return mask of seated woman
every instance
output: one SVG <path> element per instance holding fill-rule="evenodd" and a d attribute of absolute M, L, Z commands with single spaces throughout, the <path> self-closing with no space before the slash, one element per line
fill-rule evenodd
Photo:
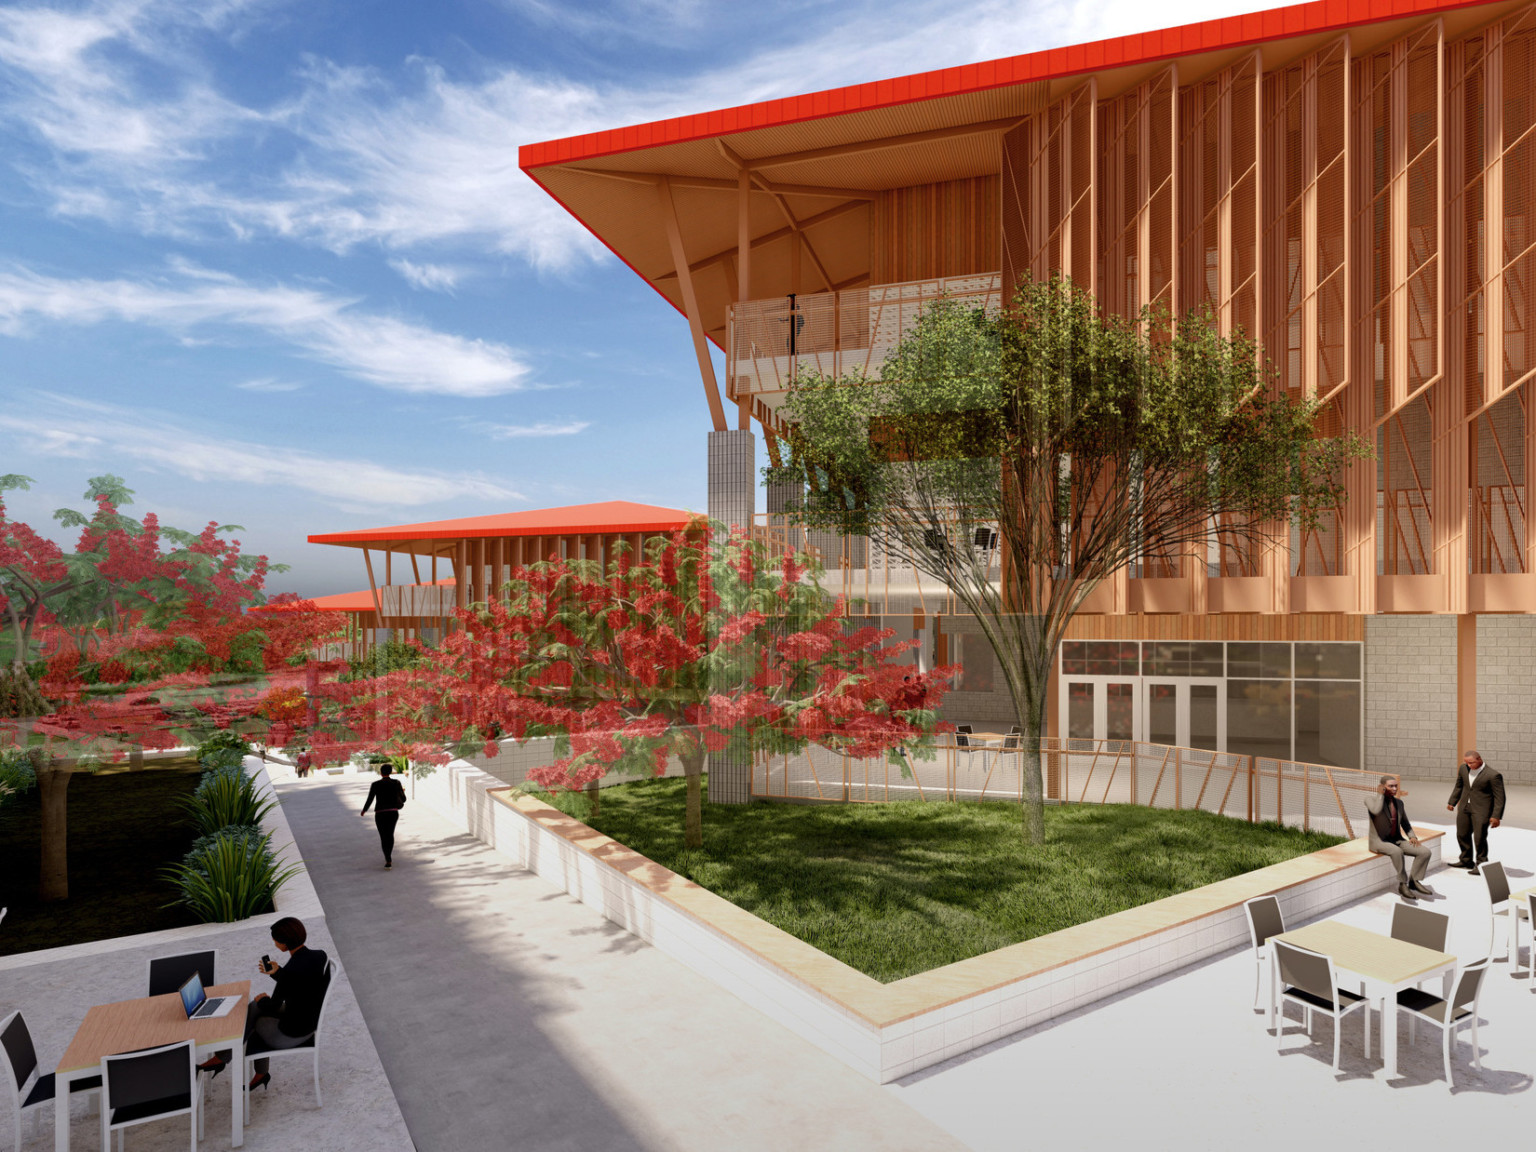
<path fill-rule="evenodd" d="M 248 1050 L 254 1036 L 266 1049 L 287 1049 L 303 1043 L 315 1033 L 328 984 L 325 972 L 327 953 L 306 948 L 307 931 L 297 918 L 285 917 L 273 924 L 271 931 L 274 947 L 290 956 L 288 963 L 280 966 L 265 956 L 258 964 L 259 970 L 273 979 L 275 987 L 272 995 L 262 994 L 253 997 L 248 1007 L 244 1038 Z M 257 1059 L 250 1088 L 265 1087 L 270 1081 L 269 1060 Z M 231 1052 L 218 1052 L 198 1068 L 217 1075 L 227 1066 Z"/>

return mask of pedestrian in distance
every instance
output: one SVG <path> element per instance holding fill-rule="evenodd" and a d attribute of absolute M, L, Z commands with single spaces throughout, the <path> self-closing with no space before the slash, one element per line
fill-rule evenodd
<path fill-rule="evenodd" d="M 1460 857 L 1453 866 L 1476 873 L 1479 865 L 1488 862 L 1488 830 L 1500 826 L 1505 806 L 1505 789 L 1501 774 L 1485 762 L 1478 751 L 1468 750 L 1457 770 L 1456 781 L 1448 801 L 1447 811 L 1455 811 Z"/>
<path fill-rule="evenodd" d="M 313 765 L 312 753 L 306 748 L 302 748 L 298 753 L 295 764 L 296 775 L 301 779 L 306 779 Z"/>
<path fill-rule="evenodd" d="M 1423 881 L 1431 856 L 1431 850 L 1420 842 L 1408 818 L 1402 799 L 1407 793 L 1401 789 L 1399 779 L 1394 775 L 1382 775 L 1376 791 L 1365 801 L 1368 814 L 1368 846 L 1371 852 L 1390 857 L 1396 868 L 1399 882 L 1398 893 L 1406 901 L 1415 902 L 1418 895 L 1435 896 L 1436 892 Z M 1411 878 L 1406 869 L 1406 857 L 1414 857 Z"/>
<path fill-rule="evenodd" d="M 366 816 L 370 806 L 376 805 L 375 820 L 385 861 L 385 870 L 391 869 L 396 827 L 400 811 L 406 801 L 405 790 L 400 781 L 392 777 L 392 766 L 387 763 L 380 767 L 380 778 L 371 785 L 366 802 L 360 814 Z"/>

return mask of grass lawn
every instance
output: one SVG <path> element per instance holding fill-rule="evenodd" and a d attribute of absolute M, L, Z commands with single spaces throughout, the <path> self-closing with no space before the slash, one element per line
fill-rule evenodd
<path fill-rule="evenodd" d="M 68 789 L 70 899 L 54 904 L 40 904 L 36 899 L 40 856 L 40 802 L 37 788 L 0 804 L 0 906 L 10 905 L 0 929 L 0 956 L 192 924 L 198 921 L 183 907 L 162 907 L 177 897 L 177 889 L 159 876 L 162 866 L 181 861 L 197 833 L 176 805 L 175 798 L 193 793 L 202 772 L 194 763 L 129 772 L 116 765 L 98 774 L 76 773 Z"/>
<path fill-rule="evenodd" d="M 683 848 L 684 781 L 664 778 L 604 789 L 598 819 L 589 819 L 585 796 L 562 792 L 551 799 L 556 806 L 648 857 L 884 983 L 1341 843 L 1342 838 L 1192 811 L 1177 812 L 1124 805 L 1047 806 L 1045 846 L 1031 849 L 1022 842 L 1019 807 L 999 802 L 796 805 L 760 801 L 744 806 L 705 806 L 705 848 L 692 853 Z"/>

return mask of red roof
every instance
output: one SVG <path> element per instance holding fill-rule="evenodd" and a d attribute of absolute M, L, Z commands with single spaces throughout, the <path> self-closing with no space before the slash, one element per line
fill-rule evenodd
<path fill-rule="evenodd" d="M 683 529 L 695 516 L 682 510 L 622 501 L 604 502 L 440 521 L 398 525 L 308 536 L 309 543 L 356 545 L 382 544 L 394 541 L 597 534 L 606 533 L 665 532 Z"/>
<path fill-rule="evenodd" d="M 307 602 L 322 611 L 354 612 L 375 610 L 374 592 L 368 588 L 358 591 L 308 598 Z M 257 606 L 250 609 L 251 612 L 279 611 L 291 609 L 295 606 L 290 603 L 282 603 Z M 436 581 L 438 585 L 453 586 L 456 582 L 453 578 Z"/>
<path fill-rule="evenodd" d="M 1316 0 L 1306 3 L 944 69 L 526 145 L 519 152 L 519 167 L 527 169 L 840 115 L 1115 68 L 1153 63 L 1194 54 L 1253 46 L 1267 41 L 1334 32 L 1365 24 L 1492 5 L 1485 0 Z"/>

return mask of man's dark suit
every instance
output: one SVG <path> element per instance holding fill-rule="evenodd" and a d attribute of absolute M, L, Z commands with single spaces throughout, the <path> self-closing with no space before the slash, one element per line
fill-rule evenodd
<path fill-rule="evenodd" d="M 1468 866 L 1474 862 L 1473 852 L 1475 846 L 1477 865 L 1488 860 L 1488 830 L 1491 819 L 1502 819 L 1505 805 L 1505 790 L 1500 773 L 1484 762 L 1475 779 L 1470 779 L 1467 767 L 1464 763 L 1458 766 L 1456 782 L 1447 804 L 1456 810 L 1457 832 L 1461 866 Z"/>

